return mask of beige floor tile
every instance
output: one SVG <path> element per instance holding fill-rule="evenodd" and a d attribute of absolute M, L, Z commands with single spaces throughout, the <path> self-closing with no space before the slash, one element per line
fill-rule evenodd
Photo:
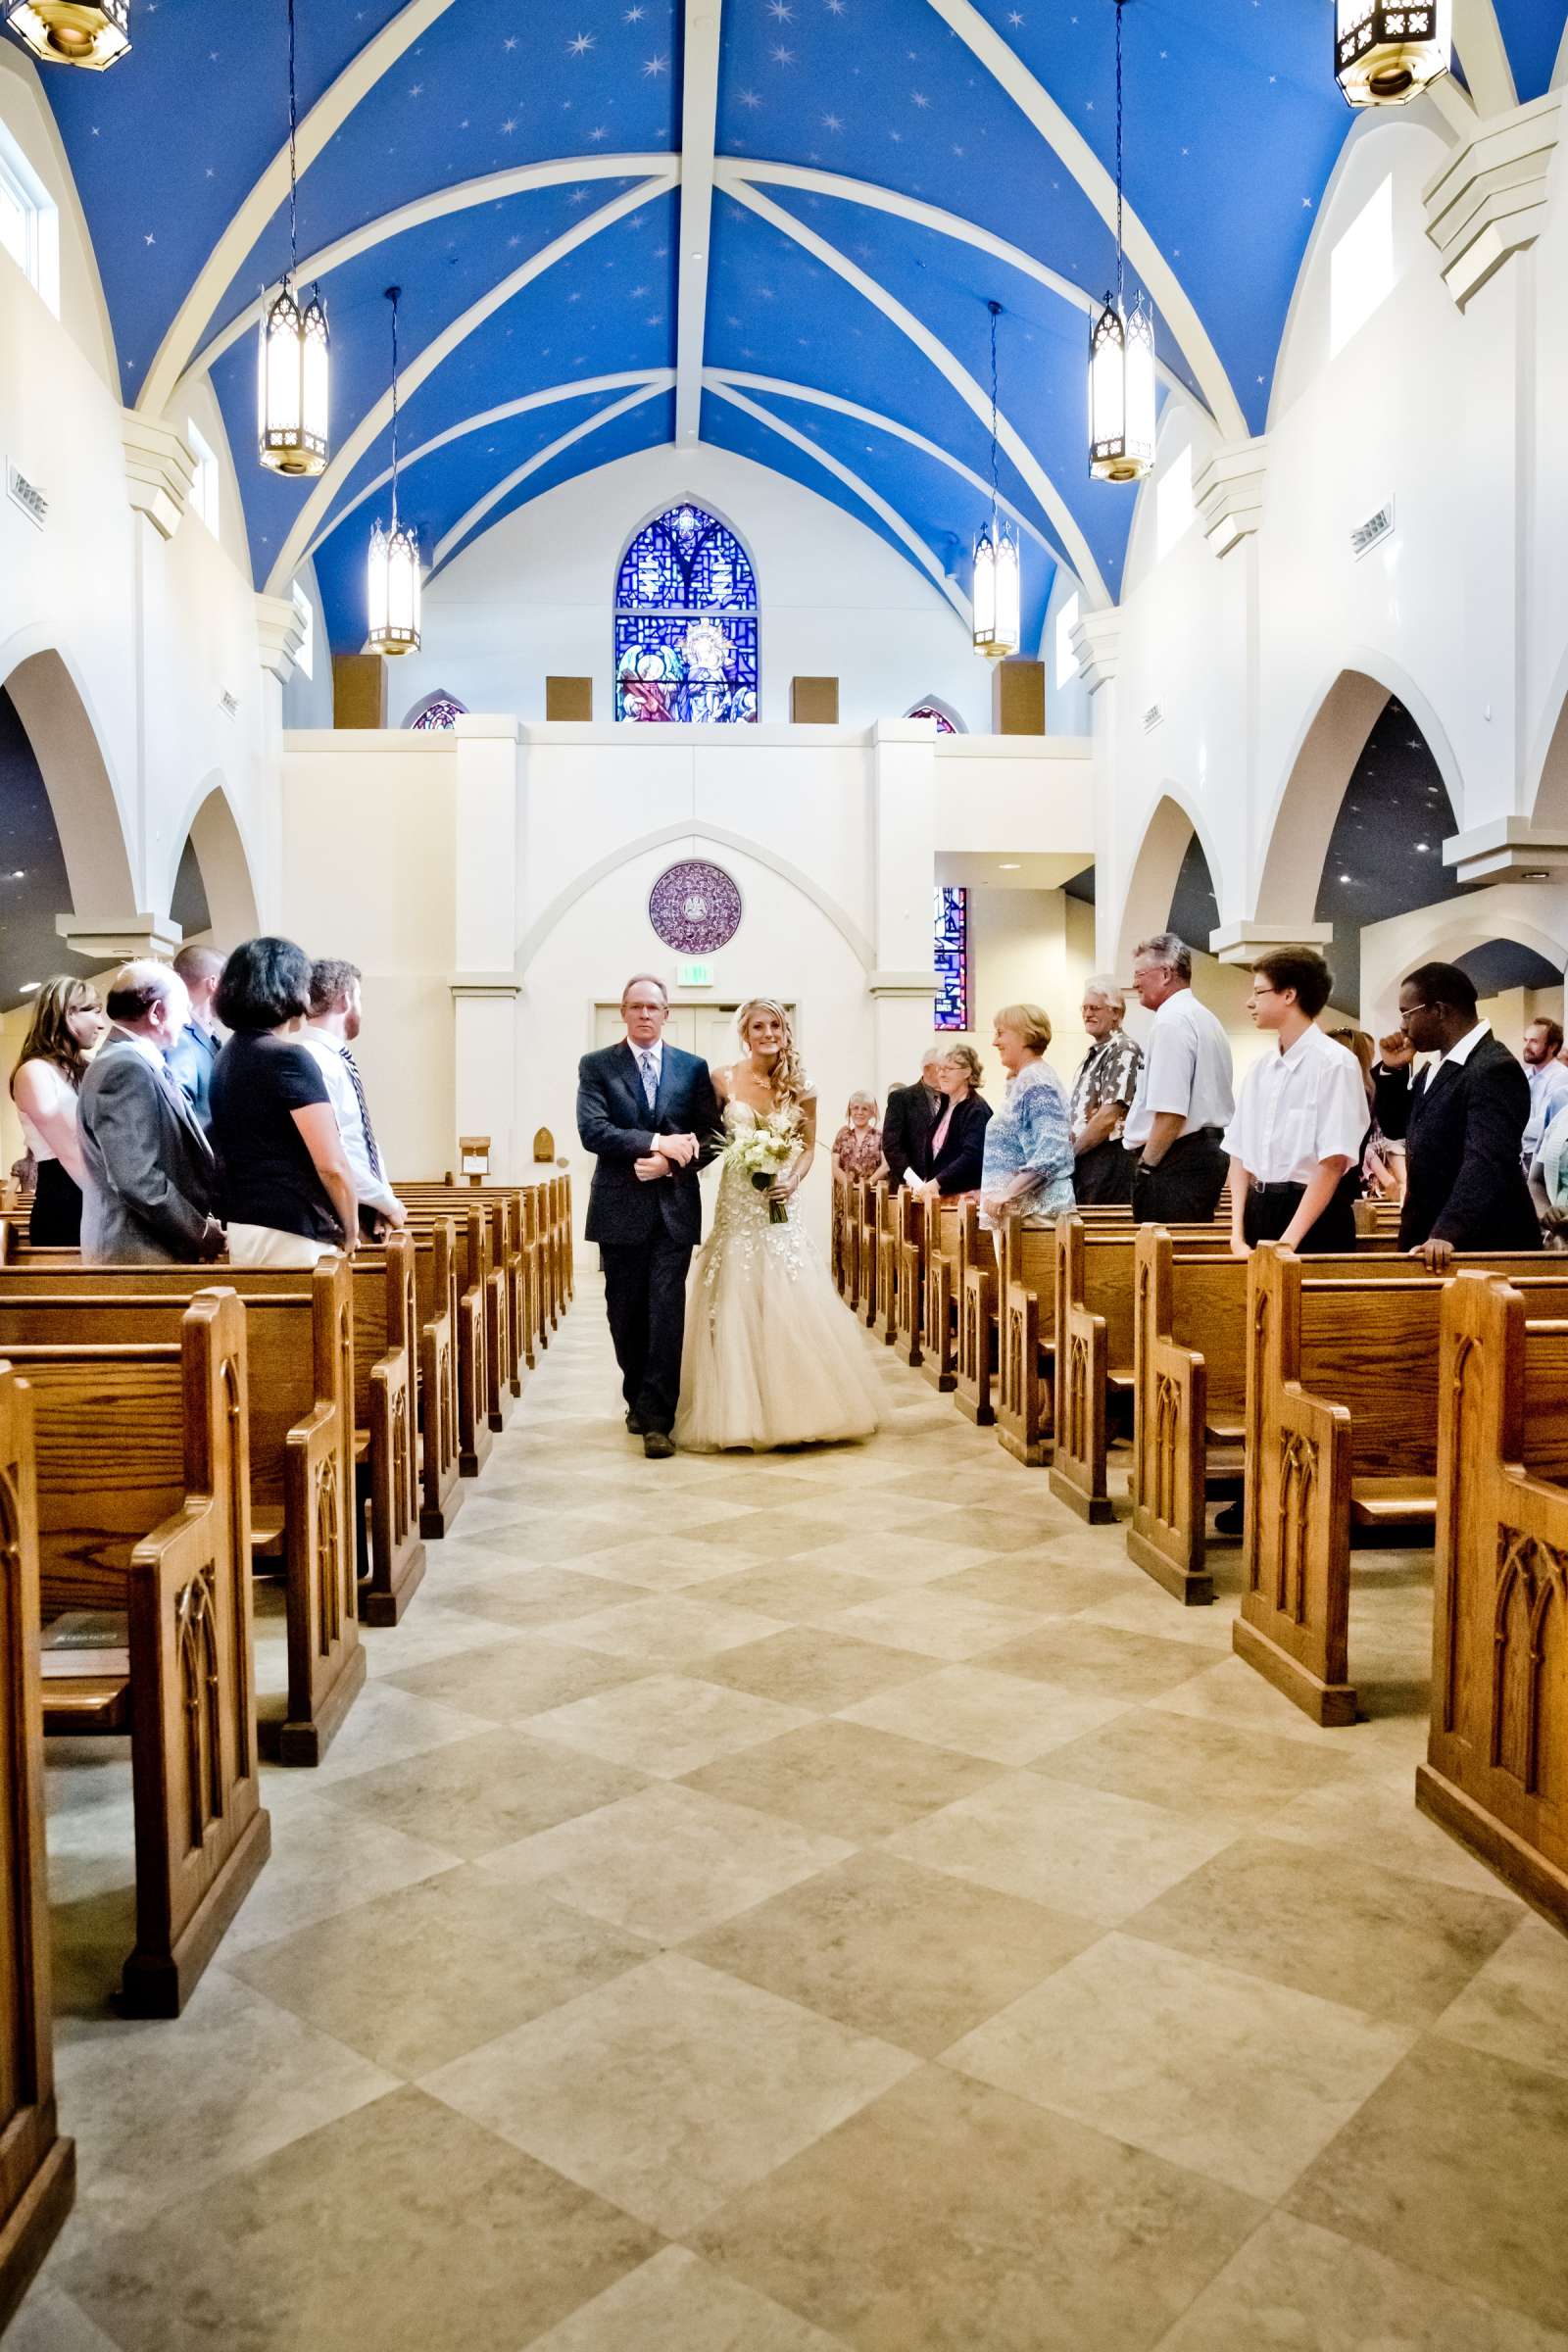
<path fill-rule="evenodd" d="M 1331 1730 L 1324 1730 L 1234 1654 L 1206 1666 L 1179 1684 L 1148 1694 L 1146 1704 L 1179 1716 L 1225 1722 L 1263 1731 L 1338 1752 L 1368 1770 L 1387 1771 L 1391 1762 L 1377 1725 L 1366 1722 Z M 1420 1748 L 1424 1754 L 1425 1733 L 1423 1728 Z"/>
<path fill-rule="evenodd" d="M 1253 2200 L 939 2067 L 928 2066 L 717 2214 L 695 2237 L 696 2248 L 718 2266 L 865 2352 L 1146 2352 L 1251 2230 L 1263 2211 Z"/>
<path fill-rule="evenodd" d="M 557 2170 L 671 2235 L 691 2230 L 729 2197 L 758 2180 L 896 2082 L 916 2063 L 910 2056 L 681 1956 L 667 1953 L 425 2078 L 428 2090 Z"/>
<path fill-rule="evenodd" d="M 843 1720 L 892 1732 L 1001 1764 L 1021 1766 L 1121 1715 L 1130 1702 L 996 1673 L 987 1666 L 959 1664 L 941 1669 L 915 1683 L 897 1686 L 841 1711 Z"/>
<path fill-rule="evenodd" d="M 1053 1619 L 995 1651 L 988 1661 L 995 1669 L 1131 1699 L 1145 1700 L 1203 1671 L 1205 1654 L 1189 1643 L 1126 1632 L 1089 1622 L 1082 1615 Z"/>
<path fill-rule="evenodd" d="M 721 1799 L 781 1815 L 809 1829 L 860 1842 L 882 1838 L 984 1786 L 1000 1769 L 992 1763 L 843 1720 L 820 1720 L 687 1774 L 684 1785 Z"/>
<path fill-rule="evenodd" d="M 1155 1806 L 1055 1781 L 1028 1769 L 1007 1775 L 889 1840 L 890 1850 L 918 1863 L 1108 1926 L 1122 1922 L 1216 1854 L 1234 1835 L 1230 1825 L 1183 1819 Z"/>
<path fill-rule="evenodd" d="M 820 1626 L 773 1632 L 769 1637 L 703 1661 L 703 1677 L 768 1697 L 831 1712 L 879 1690 L 932 1673 L 934 1664 L 929 1657 L 842 1635 Z"/>
<path fill-rule="evenodd" d="M 843 1838 L 805 1831 L 792 1823 L 675 1785 L 657 1784 L 632 1796 L 489 1856 L 483 1866 L 504 1878 L 538 1886 L 554 1898 L 659 1942 L 678 1942 L 840 1860 L 853 1848 Z"/>
<path fill-rule="evenodd" d="M 1360 2009 L 1370 2015 L 1424 2023 L 1444 2010 L 1508 1936 L 1522 1914 L 1511 1898 L 1453 1888 L 1320 1849 L 1246 1834 L 1129 1922 L 1133 1935 Z"/>
<path fill-rule="evenodd" d="M 254 1952 L 232 1956 L 227 1968 L 273 2002 L 402 2078 L 418 2076 L 598 1984 L 647 1956 L 647 1943 L 523 1886 L 466 1867 L 376 1899 Z"/>
<path fill-rule="evenodd" d="M 683 2247 L 670 2245 L 536 2341 L 529 2352 L 840 2352 L 840 2341 L 718 2272 Z"/>
<path fill-rule="evenodd" d="M 407 1886 L 456 1865 L 452 1850 L 406 1835 L 332 1802 L 325 1792 L 306 1794 L 291 1803 L 275 1830 L 272 1852 L 223 1937 L 223 1953 L 252 1949 L 388 1891 Z"/>
<path fill-rule="evenodd" d="M 1568 2352 L 1568 2338 L 1519 2314 L 1456 2291 L 1375 2251 L 1281 2212 L 1270 2215 L 1160 2343 L 1159 2352 L 1261 2352 L 1266 2345 L 1290 2352 Z"/>
<path fill-rule="evenodd" d="M 401 1677 L 414 1668 L 491 1648 L 500 1641 L 515 1637 L 515 1629 L 499 1629 L 495 1624 L 452 1606 L 434 1589 L 420 1593 L 418 1609 L 400 1626 L 386 1628 L 361 1627 L 361 1640 L 366 1652 L 368 1676 L 372 1679 Z"/>
<path fill-rule="evenodd" d="M 678 1533 L 682 1543 L 689 1533 L 694 1543 L 718 1551 L 750 1553 L 768 1562 L 808 1556 L 841 1544 L 848 1531 L 844 1519 L 823 1513 L 819 1498 L 805 1501 L 792 1497 L 777 1508 L 765 1502 L 748 1514 L 727 1513 L 709 1523 L 690 1527 L 683 1517 Z"/>
<path fill-rule="evenodd" d="M 633 1586 L 616 1578 L 553 1567 L 525 1567 L 521 1563 L 512 1568 L 501 1567 L 442 1592 L 447 1606 L 505 1627 L 523 1630 L 548 1630 L 551 1624 L 590 1615 L 632 1597 Z M 622 1554 L 605 1554 L 607 1563 Z"/>
<path fill-rule="evenodd" d="M 495 1645 L 420 1664 L 392 1678 L 399 1687 L 416 1694 L 449 1703 L 485 1722 L 518 1723 L 537 1713 L 637 1679 L 644 1670 L 636 1661 L 616 1659 L 561 1643 L 536 1632 L 521 1638 L 514 1629 L 499 1630 Z"/>
<path fill-rule="evenodd" d="M 7 2352 L 116 2352 L 115 2342 L 90 2321 L 77 2303 L 45 2280 L 35 2284 L 6 2331 Z"/>
<path fill-rule="evenodd" d="M 471 1860 L 633 1793 L 646 1783 L 642 1774 L 534 1739 L 524 1729 L 486 1727 L 478 1736 L 435 1752 L 359 1776 L 332 1791 L 332 1800 L 354 1814 Z"/>
<path fill-rule="evenodd" d="M 690 1660 L 735 1648 L 771 1631 L 771 1622 L 757 1613 L 735 1609 L 679 1594 L 662 1594 L 620 1602 L 557 1628 L 557 1639 L 599 1653 L 639 1660 L 646 1666 L 680 1666 Z"/>
<path fill-rule="evenodd" d="M 1434 2025 L 1436 2034 L 1492 2054 L 1568 2076 L 1568 1940 L 1558 1929 L 1528 1913 Z"/>
<path fill-rule="evenodd" d="M 948 1592 L 933 1592 L 929 1587 L 916 1587 L 886 1593 L 882 1598 L 858 1604 L 840 1613 L 836 1621 L 851 1638 L 881 1642 L 904 1650 L 912 1650 L 950 1663 L 984 1655 L 1028 1635 L 1040 1620 L 1031 1613 Z"/>
<path fill-rule="evenodd" d="M 312 1769 L 309 1780 L 318 1790 L 389 1762 L 404 1760 L 466 1739 L 484 1728 L 483 1722 L 460 1707 L 411 1693 L 384 1676 L 363 1688 L 318 1766 Z"/>
<path fill-rule="evenodd" d="M 1289 2210 L 1472 2293 L 1482 2294 L 1553 2327 L 1568 2313 L 1568 2229 L 1564 2228 L 1564 2149 L 1568 2142 L 1568 2080 L 1430 2036 L 1405 2058 L 1289 2195 Z"/>
<path fill-rule="evenodd" d="M 467 1534 L 467 1512 L 460 1511 L 452 1536 L 439 1546 L 437 1565 L 465 1565 L 470 1560 L 483 1563 L 482 1574 L 508 1567 L 574 1568 L 579 1554 L 588 1553 L 607 1559 L 617 1549 L 632 1547 L 640 1539 L 635 1525 L 618 1527 L 601 1514 L 522 1513 L 507 1525 L 504 1533 L 488 1530 Z M 603 1486 L 602 1474 L 595 1471 L 595 1487 Z"/>
<path fill-rule="evenodd" d="M 1082 1949 L 1101 1931 L 1034 1904 L 875 1852 L 858 1854 L 716 1928 L 683 1947 L 689 1955 L 857 2029 L 928 2057 L 936 2054 Z"/>
<path fill-rule="evenodd" d="M 1199 1817 L 1216 1816 L 1271 1831 L 1289 1815 L 1294 1799 L 1327 1790 L 1338 1798 L 1346 1785 L 1353 1793 L 1350 1804 L 1367 1794 L 1365 1779 L 1336 1754 L 1228 1725 L 1180 1719 L 1142 1707 L 1124 1712 L 1108 1724 L 1039 1758 L 1040 1769 L 1048 1774 Z"/>
<path fill-rule="evenodd" d="M 779 1737 L 814 1720 L 810 1711 L 688 1676 L 657 1674 L 531 1718 L 529 1737 L 553 1740 L 662 1779 L 675 1779 L 721 1758 Z"/>
<path fill-rule="evenodd" d="M 974 1566 L 936 1581 L 931 1589 L 1001 1605 L 1021 1608 L 1039 1616 L 1070 1616 L 1117 1588 L 1103 1561 L 1087 1564 L 1054 1546 L 989 1555 Z"/>
<path fill-rule="evenodd" d="M 946 1536 L 896 1531 L 868 1542 L 866 1529 L 850 1528 L 839 1543 L 810 1553 L 811 1567 L 864 1576 L 875 1585 L 902 1591 L 926 1585 L 979 1563 L 988 1556 L 975 1546 L 947 1541 Z"/>
<path fill-rule="evenodd" d="M 253 2162 L 395 2087 L 395 2078 L 216 1967 L 210 1967 L 178 2021 L 134 2024 L 108 2020 L 89 2034 L 80 2033 L 56 2052 L 57 2095 L 77 2146 L 79 2213 L 96 2232 L 138 2227 L 217 2177 Z"/>
<path fill-rule="evenodd" d="M 600 1576 L 607 1587 L 612 1583 L 621 1588 L 613 1593 L 605 1591 L 601 1602 L 634 1599 L 650 1592 L 676 1592 L 691 1590 L 697 1598 L 710 1599 L 712 1586 L 731 1580 L 741 1555 L 729 1555 L 710 1545 L 688 1540 L 689 1529 L 682 1505 L 679 1529 L 661 1539 L 643 1534 L 637 1543 L 585 1555 L 578 1565 L 581 1573 Z"/>
<path fill-rule="evenodd" d="M 1339 1853 L 1478 1892 L 1502 1895 L 1506 1890 L 1501 1880 L 1415 1807 L 1412 1772 L 1400 1768 L 1393 1785 L 1371 1781 L 1361 1772 L 1302 1794 L 1283 1809 L 1269 1826 L 1272 1835 L 1328 1848 Z"/>
<path fill-rule="evenodd" d="M 1081 1611 L 1085 1621 L 1166 1640 L 1182 1641 L 1222 1655 L 1230 1655 L 1235 1609 L 1221 1600 L 1207 1606 L 1183 1606 L 1140 1573 L 1137 1590 L 1128 1590 L 1124 1579 L 1117 1579 L 1112 1595 L 1091 1602 Z"/>
<path fill-rule="evenodd" d="M 943 2063 L 1070 2116 L 1186 2168 L 1262 2197 L 1279 2198 L 1405 2053 L 1416 2030 L 1372 2021 L 1353 2010 L 1111 1933 L 946 2051 Z"/>
<path fill-rule="evenodd" d="M 460 2338 L 465 2352 L 513 2352 L 657 2251 L 658 2240 L 647 2228 L 417 2090 L 404 2088 L 190 2198 L 149 2228 L 124 2233 L 65 2267 L 64 2284 L 126 2352 L 260 2352 L 261 2347 L 309 2347 L 309 2352 L 431 2352 Z"/>
<path fill-rule="evenodd" d="M 808 1557 L 774 1566 L 762 1562 L 708 1585 L 704 1597 L 757 1612 L 786 1623 L 820 1622 L 827 1613 L 878 1596 L 885 1589 L 870 1577 L 821 1567 L 815 1559 Z"/>

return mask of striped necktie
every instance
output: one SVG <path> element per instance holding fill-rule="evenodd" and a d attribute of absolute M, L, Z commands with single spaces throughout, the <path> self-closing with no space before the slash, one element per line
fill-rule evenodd
<path fill-rule="evenodd" d="M 378 1179 L 382 1175 L 382 1170 L 363 1083 L 351 1051 L 345 1046 L 341 1051 L 342 1059 L 350 1075 L 362 1119 L 367 1155 L 371 1174 Z"/>

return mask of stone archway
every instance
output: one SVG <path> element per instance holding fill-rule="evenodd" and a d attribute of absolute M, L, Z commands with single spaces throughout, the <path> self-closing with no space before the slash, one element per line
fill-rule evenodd
<path fill-rule="evenodd" d="M 179 829 L 175 866 L 168 878 L 168 898 L 172 901 L 175 875 L 187 839 L 194 852 L 207 901 L 210 930 L 214 944 L 225 951 L 263 929 L 248 854 L 222 777 L 216 771 L 203 781 L 186 824 Z"/>
<path fill-rule="evenodd" d="M 1196 812 L 1168 784 L 1151 814 L 1129 871 L 1110 966 L 1124 982 L 1130 973 L 1134 952 L 1139 941 L 1168 928 L 1177 883 L 1194 838 L 1198 839 L 1213 881 L 1218 885 L 1221 869 L 1211 838 Z M 1209 942 L 1204 938 L 1188 944 L 1206 952 Z"/>
<path fill-rule="evenodd" d="M 68 656 L 56 647 L 35 645 L 31 631 L 0 650 L 0 678 L 25 732 L 45 787 L 59 836 L 72 901 L 72 910 L 79 918 L 113 917 L 122 922 L 138 907 L 140 896 L 127 846 L 127 829 L 94 721 Z"/>

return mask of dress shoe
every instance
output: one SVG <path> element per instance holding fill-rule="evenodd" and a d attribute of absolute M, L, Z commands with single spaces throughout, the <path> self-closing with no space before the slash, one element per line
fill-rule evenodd
<path fill-rule="evenodd" d="M 666 1432 L 649 1429 L 644 1436 L 644 1450 L 646 1458 L 655 1459 L 670 1458 L 675 1454 L 676 1448 L 672 1439 Z"/>
<path fill-rule="evenodd" d="M 1242 1536 L 1245 1531 L 1245 1509 L 1242 1501 L 1234 1500 L 1224 1505 L 1216 1515 L 1215 1526 L 1216 1533 L 1227 1536 Z"/>
<path fill-rule="evenodd" d="M 628 1410 L 625 1416 L 625 1425 L 627 1432 L 635 1437 L 646 1436 L 648 1427 L 634 1410 Z"/>

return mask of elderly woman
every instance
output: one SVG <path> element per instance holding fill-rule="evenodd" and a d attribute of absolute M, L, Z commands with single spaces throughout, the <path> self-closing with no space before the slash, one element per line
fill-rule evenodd
<path fill-rule="evenodd" d="M 995 1231 L 1007 1219 L 1031 1226 L 1047 1226 L 1074 1206 L 1074 1153 L 1066 1097 L 1057 1076 L 1042 1058 L 1053 1035 L 1048 1014 L 1037 1004 L 1025 1003 L 1005 1006 L 995 1015 L 993 1044 L 1008 1079 L 1004 1103 L 985 1128 L 980 1193 L 981 1222 Z"/>
<path fill-rule="evenodd" d="M 845 1125 L 837 1132 L 832 1149 L 832 1164 L 841 1175 L 864 1180 L 873 1177 L 883 1162 L 882 1138 L 875 1097 L 858 1089 L 849 1097 Z"/>
<path fill-rule="evenodd" d="M 944 1102 L 929 1143 L 932 1177 L 913 1188 L 923 1200 L 950 1199 L 977 1192 L 981 1181 L 984 1139 L 993 1109 L 978 1092 L 982 1069 L 978 1054 L 968 1045 L 955 1044 L 935 1066 L 932 1074 Z"/>

